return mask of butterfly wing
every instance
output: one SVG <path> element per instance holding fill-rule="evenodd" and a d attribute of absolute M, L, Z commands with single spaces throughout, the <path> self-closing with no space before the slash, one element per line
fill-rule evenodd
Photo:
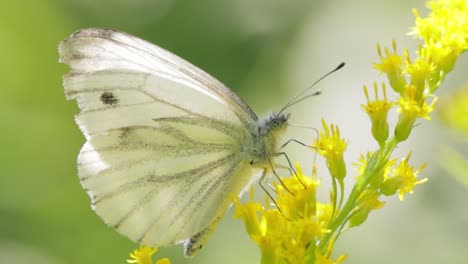
<path fill-rule="evenodd" d="M 105 29 L 87 29 L 76 32 L 59 45 L 60 61 L 71 67 L 71 72 L 64 76 L 65 95 L 69 99 L 76 99 L 81 111 L 76 117 L 76 121 L 87 139 L 78 157 L 78 171 L 81 183 L 91 197 L 92 207 L 102 219 L 121 233 L 142 244 L 161 246 L 181 242 L 195 235 L 217 220 L 226 210 L 230 203 L 229 194 L 239 194 L 249 182 L 252 170 L 241 147 L 251 143 L 252 137 L 250 131 L 255 125 L 257 118 L 250 108 L 227 88 L 210 76 L 184 60 L 152 44 L 122 32 Z"/>

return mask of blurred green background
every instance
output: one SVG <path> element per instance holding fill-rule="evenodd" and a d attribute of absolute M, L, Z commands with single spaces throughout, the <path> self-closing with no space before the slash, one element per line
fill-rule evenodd
<path fill-rule="evenodd" d="M 29 0 L 11 1 L 1 0 L 0 5 L 0 118 L 2 126 L 0 133 L 0 263 L 73 263 L 124 263 L 136 245 L 106 226 L 90 209 L 88 196 L 81 188 L 76 173 L 76 156 L 84 140 L 72 117 L 78 111 L 75 102 L 65 100 L 60 77 L 69 69 L 58 63 L 57 44 L 77 29 L 89 27 L 108 27 L 126 31 L 172 51 L 208 72 L 229 86 L 259 114 L 278 109 L 293 95 L 342 61 L 347 62 L 347 67 L 321 83 L 318 88 L 326 90 L 323 94 L 291 109 L 295 123 L 315 127 L 320 127 L 320 118 L 339 124 L 343 135 L 350 143 L 346 159 L 350 168 L 349 181 L 353 179 L 351 163 L 357 160 L 359 153 L 377 147 L 370 138 L 369 123 L 359 107 L 364 101 L 361 87 L 379 77 L 370 65 L 377 60 L 375 43 L 390 44 L 393 37 L 401 47 L 415 48 L 418 43 L 406 35 L 414 20 L 410 8 L 417 7 L 425 14 L 422 1 L 390 1 L 352 0 L 348 1 L 220 0 L 181 1 L 173 0 Z M 433 123 L 422 122 L 410 140 L 399 148 L 400 156 L 413 149 L 413 163 L 418 164 L 427 161 L 429 166 L 421 176 L 431 178 L 427 184 L 417 187 L 414 195 L 409 195 L 403 204 L 391 198 L 384 209 L 375 212 L 364 225 L 346 234 L 337 245 L 336 253 L 349 255 L 348 263 L 467 263 L 468 227 L 467 190 L 439 168 L 437 164 L 440 144 L 457 143 L 451 134 Z M 247 236 L 240 221 L 235 222 L 229 213 L 216 233 L 199 256 L 193 259 L 183 259 L 181 247 L 163 248 L 158 256 L 168 256 L 175 263 L 259 263 L 259 253 Z M 467 59 L 464 55 L 439 94 L 441 97 L 466 81 Z M 312 162 L 312 155 L 294 147 L 291 151 L 293 158 L 303 163 Z M 289 135 L 310 142 L 315 135 L 303 130 L 293 130 Z M 325 173 L 323 185 L 327 184 Z"/>

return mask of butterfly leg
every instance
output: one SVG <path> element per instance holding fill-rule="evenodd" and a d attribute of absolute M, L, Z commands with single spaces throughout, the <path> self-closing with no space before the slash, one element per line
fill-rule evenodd
<path fill-rule="evenodd" d="M 276 208 L 282 213 L 282 211 L 281 209 L 276 202 L 276 201 L 271 194 L 267 189 L 266 186 L 268 186 L 274 189 L 272 185 L 267 182 L 267 169 L 265 169 L 262 174 L 261 179 L 260 177 L 259 184 L 260 186 L 263 190 L 268 196 L 273 203 L 274 203 Z"/>
<path fill-rule="evenodd" d="M 288 171 L 289 175 L 294 175 L 294 173 L 293 169 L 289 166 L 281 164 L 276 164 L 276 167 L 279 169 L 283 169 Z"/>
<path fill-rule="evenodd" d="M 304 183 L 297 174 L 297 173 L 293 166 L 292 165 L 292 164 L 288 156 L 285 152 L 278 152 L 280 153 L 275 153 L 275 156 L 284 156 L 288 163 L 290 167 L 290 168 L 294 173 L 294 174 L 302 185 L 303 185 L 305 189 L 306 187 L 306 185 Z"/>
<path fill-rule="evenodd" d="M 308 148 L 312 148 L 315 149 L 315 148 L 304 143 L 298 140 L 294 139 L 291 139 L 287 140 L 282 146 L 281 144 L 281 149 L 285 147 L 290 143 L 293 142 Z"/>

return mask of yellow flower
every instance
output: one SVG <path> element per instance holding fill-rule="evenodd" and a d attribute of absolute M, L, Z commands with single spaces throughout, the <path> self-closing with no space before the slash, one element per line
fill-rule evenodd
<path fill-rule="evenodd" d="M 389 135 L 389 128 L 387 120 L 388 112 L 392 107 L 393 103 L 388 101 L 387 97 L 386 88 L 385 84 L 382 84 L 382 88 L 383 98 L 379 98 L 377 83 L 374 83 L 374 89 L 375 99 L 373 100 L 370 99 L 367 87 L 364 85 L 364 92 L 367 100 L 367 104 L 361 105 L 363 109 L 369 116 L 372 124 L 372 134 L 374 138 L 378 143 L 382 146 Z"/>
<path fill-rule="evenodd" d="M 130 255 L 131 259 L 127 260 L 128 263 L 147 264 L 152 264 L 152 256 L 158 251 L 157 248 L 152 248 L 148 246 L 140 246 L 139 249 L 135 249 Z"/>
<path fill-rule="evenodd" d="M 410 152 L 397 166 L 393 168 L 382 184 L 382 193 L 386 195 L 392 195 L 398 191 L 399 200 L 403 200 L 406 193 L 412 193 L 415 186 L 423 183 L 427 181 L 427 178 L 421 180 L 417 180 L 418 174 L 426 167 L 425 163 L 416 170 L 412 166 L 408 164 L 408 162 L 411 156 Z"/>
<path fill-rule="evenodd" d="M 258 213 L 262 216 L 264 215 L 264 209 L 262 205 L 258 202 L 254 202 L 254 191 L 252 187 L 250 190 L 250 201 L 244 204 L 240 204 L 240 200 L 237 196 L 233 196 L 233 203 L 235 206 L 235 210 L 233 216 L 235 218 L 240 218 L 244 221 L 248 234 L 253 238 L 264 236 L 266 232 L 266 223 L 264 218 L 262 217 L 261 216 L 259 220 Z"/>
<path fill-rule="evenodd" d="M 396 110 L 400 113 L 399 118 L 395 130 L 395 137 L 397 140 L 399 142 L 407 139 L 409 135 L 413 128 L 415 122 L 417 118 L 424 118 L 430 121 L 430 113 L 434 110 L 435 104 L 437 101 L 437 97 L 434 97 L 432 101 L 428 104 L 425 97 L 421 99 L 417 99 L 417 88 L 413 85 L 408 85 L 405 89 L 405 95 L 399 98 L 397 104 L 400 107 Z"/>
<path fill-rule="evenodd" d="M 127 260 L 127 263 L 148 264 L 153 264 L 152 257 L 158 250 L 155 246 L 154 248 L 147 246 L 140 246 L 139 248 L 134 250 L 130 255 L 131 259 Z M 164 258 L 159 260 L 154 264 L 170 264 L 170 260 L 168 258 Z"/>
<path fill-rule="evenodd" d="M 312 180 L 310 177 L 305 177 L 299 164 L 296 164 L 297 175 L 290 177 L 286 179 L 282 178 L 281 180 L 283 184 L 274 184 L 278 194 L 276 202 L 284 215 L 288 218 L 293 220 L 311 217 L 316 215 L 316 189 L 320 182 Z M 288 189 L 289 190 L 284 190 L 283 183 Z"/>
<path fill-rule="evenodd" d="M 385 54 L 382 53 L 382 49 L 380 45 L 381 44 L 377 44 L 377 52 L 379 56 L 381 63 L 374 63 L 374 68 L 386 74 L 391 86 L 396 92 L 401 93 L 406 85 L 406 80 L 403 74 L 403 64 L 406 58 L 406 54 L 404 55 L 397 55 L 397 49 L 395 39 L 392 42 L 392 49 L 391 53 L 386 47 L 384 50 Z"/>
<path fill-rule="evenodd" d="M 410 94 L 415 101 L 420 102 L 425 99 L 424 96 L 425 95 L 426 83 L 432 76 L 436 69 L 436 66 L 431 62 L 430 58 L 426 58 L 421 56 L 413 62 L 409 59 L 407 61 L 404 68 L 404 72 L 408 75 L 411 80 L 409 84 L 405 86 L 405 90 L 403 94 L 401 94 L 402 97 L 406 97 Z"/>
<path fill-rule="evenodd" d="M 406 96 L 400 97 L 397 104 L 400 108 L 396 111 L 403 113 L 405 115 L 412 116 L 416 118 L 423 118 L 431 121 L 430 114 L 434 109 L 435 104 L 437 100 L 436 96 L 429 105 L 424 99 L 420 103 L 414 96 L 414 86 L 408 86 L 406 90 Z"/>
<path fill-rule="evenodd" d="M 317 151 L 321 155 L 326 159 L 327 165 L 332 177 L 338 181 L 342 185 L 344 177 L 346 176 L 346 165 L 343 158 L 344 151 L 346 150 L 347 145 L 345 140 L 340 137 L 340 132 L 338 127 L 332 124 L 333 125 L 328 126 L 324 119 L 322 119 L 323 131 L 319 131 L 319 136 L 312 145 Z"/>

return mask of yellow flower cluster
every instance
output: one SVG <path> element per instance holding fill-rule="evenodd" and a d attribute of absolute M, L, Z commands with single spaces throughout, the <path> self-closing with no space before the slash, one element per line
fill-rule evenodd
<path fill-rule="evenodd" d="M 283 184 L 274 184 L 275 189 L 278 195 L 276 202 L 277 209 L 269 206 L 270 202 L 267 195 L 266 207 L 253 200 L 253 189 L 251 189 L 250 201 L 241 205 L 239 198 L 234 198 L 235 212 L 233 217 L 242 219 L 250 236 L 260 249 L 262 254 L 262 263 L 311 263 L 314 259 L 316 264 L 338 264 L 344 260 L 346 256 L 340 256 L 335 260 L 331 260 L 331 252 L 322 253 L 317 247 L 316 242 L 323 238 L 330 231 L 326 228 L 332 215 L 332 205 L 316 203 L 316 189 L 319 185 L 319 180 L 304 175 L 300 166 L 296 164 L 297 175 L 281 179 Z M 288 187 L 287 191 L 284 186 Z"/>
<path fill-rule="evenodd" d="M 387 85 L 374 83 L 373 88 L 374 96 L 370 95 L 368 87 L 364 86 L 364 91 L 367 101 L 362 107 L 371 120 L 373 138 L 379 143 L 379 148 L 362 155 L 360 161 L 356 164 L 358 176 L 349 196 L 344 200 L 344 179 L 347 173 L 343 154 L 347 146 L 336 125 L 328 125 L 322 120 L 323 128 L 312 146 L 325 160 L 332 179 L 329 203 L 323 203 L 316 200 L 316 189 L 320 186 L 315 167 L 312 177 L 305 176 L 298 164 L 296 169 L 297 173 L 288 178 L 281 178 L 280 184 L 273 184 L 277 194 L 273 208 L 268 200 L 265 207 L 253 200 L 253 194 L 249 202 L 242 204 L 235 198 L 235 217 L 243 220 L 249 235 L 262 251 L 262 263 L 303 263 L 330 264 L 343 262 L 346 257 L 342 255 L 333 260 L 332 255 L 334 244 L 343 232 L 363 223 L 372 211 L 383 207 L 385 203 L 380 200 L 381 196 L 398 196 L 401 201 L 407 193 L 412 193 L 415 186 L 424 183 L 427 179 L 419 180 L 417 177 L 425 165 L 416 168 L 409 164 L 411 153 L 403 158 L 390 158 L 397 145 L 409 137 L 416 121 L 421 118 L 429 120 L 437 99 L 433 93 L 439 88 L 447 73 L 452 70 L 458 57 L 468 49 L 468 2 L 464 0 L 441 0 L 427 2 L 431 12 L 427 18 L 421 18 L 415 9 L 416 27 L 412 29 L 411 34 L 424 40 L 413 59 L 407 49 L 399 54 L 394 40 L 390 50 L 377 45 L 377 51 L 381 61 L 373 66 L 387 76 L 389 86 L 399 97 L 394 101 L 389 101 L 387 95 Z M 391 134 L 387 118 L 389 112 L 394 106 L 399 116 L 398 121 Z"/>
<path fill-rule="evenodd" d="M 400 142 L 407 139 L 417 118 L 424 118 L 429 120 L 437 99 L 433 94 L 440 86 L 448 72 L 452 70 L 458 57 L 468 49 L 468 4 L 466 0 L 441 0 L 437 1 L 428 1 L 428 7 L 432 10 L 427 18 L 421 18 L 417 10 L 412 10 L 416 17 L 416 25 L 410 33 L 425 42 L 419 48 L 414 59 L 410 57 L 408 49 L 401 54 L 398 54 L 395 40 L 392 44 L 392 50 L 386 49 L 382 50 L 381 46 L 377 44 L 377 51 L 380 58 L 380 63 L 375 64 L 374 67 L 386 75 L 393 90 L 399 94 L 397 102 L 390 103 L 398 106 L 399 118 L 394 135 L 396 140 Z M 375 111 L 371 112 L 364 105 L 363 107 L 371 118 L 374 130 L 380 130 L 376 126 L 387 121 L 372 119 L 386 119 L 386 108 L 382 109 L 381 117 L 379 118 Z M 375 139 L 382 145 L 382 138 L 374 136 Z"/>
<path fill-rule="evenodd" d="M 434 69 L 429 79 L 430 92 L 434 92 L 438 88 L 445 75 L 452 70 L 458 57 L 468 49 L 468 2 L 465 0 L 441 0 L 437 1 L 428 1 L 428 7 L 432 10 L 427 18 L 421 18 L 417 10 L 413 10 L 416 17 L 416 25 L 410 33 L 415 36 L 424 40 L 424 45 L 419 52 L 419 56 L 429 62 Z"/>

